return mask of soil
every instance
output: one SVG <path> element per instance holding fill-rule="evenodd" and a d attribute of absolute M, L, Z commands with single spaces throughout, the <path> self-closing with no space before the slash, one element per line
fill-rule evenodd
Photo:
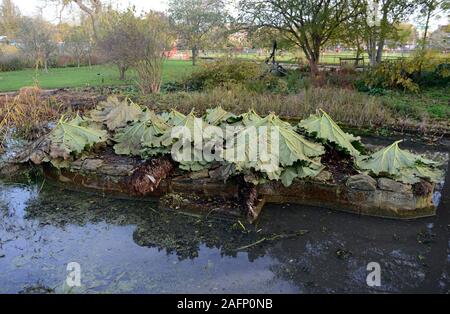
<path fill-rule="evenodd" d="M 332 146 L 327 144 L 325 147 L 325 154 L 322 156 L 321 161 L 332 174 L 336 182 L 341 183 L 348 177 L 354 175 L 358 174 L 354 167 L 352 159 L 345 155 L 345 153 L 338 150 Z"/>

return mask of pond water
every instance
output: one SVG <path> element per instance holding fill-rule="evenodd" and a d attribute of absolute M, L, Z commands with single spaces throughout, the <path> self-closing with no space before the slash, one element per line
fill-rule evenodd
<path fill-rule="evenodd" d="M 241 293 L 299 293 L 362 292 L 366 293 L 389 292 L 448 292 L 450 288 L 449 213 L 448 185 L 444 187 L 436 217 L 407 221 L 400 221 L 360 216 L 311 207 L 288 205 L 267 205 L 257 225 L 252 226 L 233 221 L 193 217 L 170 211 L 156 211 L 157 203 L 113 199 L 98 195 L 64 190 L 47 182 L 38 181 L 21 184 L 0 181 L 0 293 Z M 381 287 L 369 287 L 366 282 L 367 264 L 375 261 L 381 265 Z M 68 275 L 67 264 L 77 262 L 81 269 L 81 287 L 69 288 L 66 281 Z"/>

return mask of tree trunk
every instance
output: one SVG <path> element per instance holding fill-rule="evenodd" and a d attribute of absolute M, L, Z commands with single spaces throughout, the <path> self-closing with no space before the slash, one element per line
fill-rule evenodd
<path fill-rule="evenodd" d="M 427 16 L 426 21 L 424 33 L 422 41 L 422 50 L 425 50 L 426 48 L 427 35 L 428 31 L 430 18 L 431 16 L 431 12 L 432 12 L 431 8 L 428 8 Z"/>
<path fill-rule="evenodd" d="M 98 33 L 97 29 L 98 29 L 97 25 L 97 21 L 95 16 L 93 15 L 89 16 L 91 17 L 91 21 L 93 30 L 93 36 L 95 41 L 97 42 L 98 40 Z"/>
<path fill-rule="evenodd" d="M 48 59 L 46 58 L 44 58 L 44 70 L 47 74 L 48 72 Z"/>
<path fill-rule="evenodd" d="M 123 65 L 118 65 L 120 74 L 120 78 L 119 79 L 123 81 L 126 79 L 126 75 L 127 67 Z"/>
<path fill-rule="evenodd" d="M 82 11 L 89 15 L 89 16 L 91 20 L 93 31 L 93 36 L 96 42 L 98 39 L 98 19 L 100 15 L 102 12 L 102 1 L 100 0 L 91 0 L 91 5 L 92 3 L 93 7 L 89 7 L 81 0 L 73 0 L 79 7 Z"/>
<path fill-rule="evenodd" d="M 376 64 L 380 64 L 382 60 L 383 51 L 385 43 L 384 37 L 379 41 L 376 56 Z"/>
<path fill-rule="evenodd" d="M 376 64 L 376 46 L 375 41 L 371 35 L 367 43 L 367 51 L 369 58 L 370 66 L 375 66 Z"/>
<path fill-rule="evenodd" d="M 302 50 L 303 50 L 308 61 L 310 66 L 311 74 L 314 78 L 319 73 L 319 69 L 318 66 L 320 59 L 320 47 L 321 47 L 320 43 L 320 39 L 316 38 L 313 42 L 312 45 L 307 44 L 303 45 L 301 45 Z"/>
<path fill-rule="evenodd" d="M 192 47 L 192 65 L 195 66 L 197 65 L 197 60 L 198 50 L 197 46 L 193 46 L 195 47 Z"/>
<path fill-rule="evenodd" d="M 319 70 L 318 65 L 316 60 L 313 59 L 315 58 L 312 58 L 308 60 L 309 62 L 310 67 L 311 71 L 311 73 L 314 77 L 315 76 L 319 73 Z"/>
<path fill-rule="evenodd" d="M 386 6 L 383 9 L 383 14 L 382 19 L 380 23 L 379 36 L 378 41 L 378 45 L 376 53 L 376 64 L 380 64 L 382 60 L 383 51 L 385 44 L 387 28 L 389 27 L 388 18 L 388 12 L 389 8 L 390 7 Z"/>
<path fill-rule="evenodd" d="M 359 59 L 361 55 L 362 51 L 361 44 L 360 40 L 357 37 L 356 42 L 357 49 L 356 54 L 355 67 L 358 67 L 359 63 Z"/>

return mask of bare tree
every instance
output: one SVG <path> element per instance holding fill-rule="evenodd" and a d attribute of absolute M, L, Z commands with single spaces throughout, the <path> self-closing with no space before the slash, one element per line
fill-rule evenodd
<path fill-rule="evenodd" d="M 98 37 L 99 20 L 103 11 L 103 5 L 101 0 L 42 0 L 46 4 L 49 2 L 55 3 L 61 6 L 61 13 L 68 5 L 75 4 L 82 11 L 89 16 L 90 22 L 92 27 L 93 33 L 94 38 L 97 39 Z"/>
<path fill-rule="evenodd" d="M 139 40 L 135 48 L 136 53 L 134 66 L 138 75 L 138 84 L 140 89 L 143 94 L 158 93 L 160 90 L 162 82 L 162 74 L 165 57 L 164 53 L 170 49 L 174 41 L 170 28 L 169 20 L 164 14 L 156 12 L 150 12 L 140 22 L 137 32 Z"/>
<path fill-rule="evenodd" d="M 100 29 L 97 44 L 100 51 L 106 60 L 117 65 L 120 75 L 120 80 L 125 80 L 127 70 L 134 64 L 136 57 L 136 46 L 140 44 L 141 39 L 137 31 L 139 28 L 139 20 L 135 15 L 134 10 L 130 9 L 124 12 L 119 12 L 112 10 L 108 11 L 107 18 L 103 22 Z"/>
<path fill-rule="evenodd" d="M 90 40 L 82 26 L 75 26 L 70 29 L 65 39 L 65 43 L 64 48 L 75 58 L 77 62 L 77 66 L 80 67 L 82 59 L 88 55 L 90 47 Z"/>
<path fill-rule="evenodd" d="M 163 53 L 171 48 L 174 41 L 170 31 L 170 24 L 168 19 L 163 13 L 155 12 L 151 12 L 138 18 L 133 8 L 129 8 L 126 12 L 118 12 L 111 9 L 106 16 L 109 17 L 102 22 L 99 34 L 98 46 L 106 59 L 118 66 L 120 74 L 120 78 L 124 81 L 126 71 L 133 66 L 138 75 L 138 85 L 143 93 L 152 93 L 160 91 L 163 63 L 165 58 Z"/>
<path fill-rule="evenodd" d="M 45 71 L 48 72 L 48 62 L 50 58 L 57 49 L 57 44 L 54 39 L 55 33 L 55 29 L 53 25 L 45 21 L 41 17 L 35 18 L 24 18 L 20 32 L 18 37 L 20 42 L 19 46 L 27 56 L 34 60 L 36 69 L 43 65 Z"/>

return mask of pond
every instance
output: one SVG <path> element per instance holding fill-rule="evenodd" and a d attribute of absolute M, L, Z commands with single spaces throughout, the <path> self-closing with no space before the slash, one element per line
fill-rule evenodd
<path fill-rule="evenodd" d="M 407 221 L 402 221 L 360 216 L 311 207 L 294 205 L 266 205 L 258 224 L 250 225 L 238 221 L 189 216 L 173 211 L 158 211 L 156 203 L 108 198 L 100 195 L 69 191 L 44 181 L 37 180 L 24 183 L 0 182 L 0 293 L 254 293 L 303 293 L 448 292 L 450 288 L 449 221 L 448 185 L 444 187 L 436 217 Z M 379 263 L 381 270 L 381 287 L 369 287 L 366 282 L 369 262 Z M 81 287 L 69 287 L 66 281 L 68 274 L 67 265 L 72 262 L 79 263 L 81 272 Z"/>

